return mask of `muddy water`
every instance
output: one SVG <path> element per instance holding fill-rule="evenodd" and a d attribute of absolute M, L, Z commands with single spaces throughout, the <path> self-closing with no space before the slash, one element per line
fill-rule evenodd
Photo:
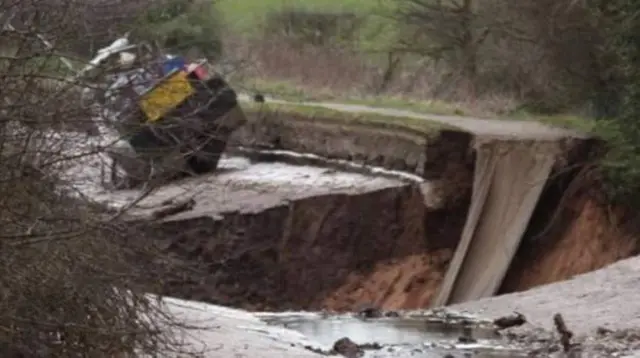
<path fill-rule="evenodd" d="M 526 357 L 526 352 L 506 346 L 500 335 L 487 325 L 464 318 L 452 319 L 443 319 L 439 317 L 394 317 L 367 319 L 351 315 L 343 315 L 326 317 L 310 314 L 276 314 L 262 316 L 263 321 L 271 325 L 275 325 L 299 332 L 320 345 L 319 349 L 327 351 L 331 349 L 334 343 L 343 337 L 347 337 L 354 342 L 365 347 L 365 357 L 440 357 L 447 356 L 499 358 L 497 357 Z"/>

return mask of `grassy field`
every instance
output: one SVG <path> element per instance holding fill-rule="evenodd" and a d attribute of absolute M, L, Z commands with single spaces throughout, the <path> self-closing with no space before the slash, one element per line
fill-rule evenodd
<path fill-rule="evenodd" d="M 290 9 L 335 13 L 354 13 L 362 16 L 366 19 L 359 32 L 359 40 L 363 48 L 375 48 L 382 42 L 390 41 L 395 31 L 394 27 L 387 16 L 390 12 L 392 0 L 316 0 L 312 2 L 303 0 L 218 0 L 217 5 L 226 28 L 246 36 L 262 35 L 262 26 L 269 13 Z"/>
<path fill-rule="evenodd" d="M 370 14 L 376 11 L 379 4 L 376 0 L 314 0 L 313 2 L 302 0 L 218 0 L 217 4 L 225 23 L 234 29 L 249 32 L 257 31 L 257 26 L 264 21 L 264 17 L 270 12 L 289 8 L 315 10 L 328 11 L 346 11 L 364 14 Z"/>

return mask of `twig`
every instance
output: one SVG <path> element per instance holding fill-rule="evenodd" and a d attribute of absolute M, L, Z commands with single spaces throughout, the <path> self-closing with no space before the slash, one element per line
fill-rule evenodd
<path fill-rule="evenodd" d="M 169 206 L 153 211 L 152 215 L 153 219 L 157 220 L 160 219 L 183 212 L 188 211 L 193 209 L 196 203 L 196 202 L 192 197 L 190 199 L 170 204 Z"/>
<path fill-rule="evenodd" d="M 571 348 L 571 340 L 573 336 L 573 332 L 568 329 L 564 320 L 560 313 L 556 313 L 553 318 L 554 323 L 557 331 L 560 335 L 560 341 L 563 347 L 564 352 L 569 352 Z"/>

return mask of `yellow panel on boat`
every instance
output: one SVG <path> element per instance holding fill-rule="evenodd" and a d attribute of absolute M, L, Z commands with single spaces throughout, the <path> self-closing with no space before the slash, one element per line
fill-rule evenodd
<path fill-rule="evenodd" d="M 181 104 L 185 100 L 195 92 L 195 90 L 187 78 L 188 73 L 184 71 L 177 71 L 164 79 L 148 92 L 142 95 L 139 101 L 139 105 L 147 117 L 148 121 L 156 121 L 167 113 Z"/>

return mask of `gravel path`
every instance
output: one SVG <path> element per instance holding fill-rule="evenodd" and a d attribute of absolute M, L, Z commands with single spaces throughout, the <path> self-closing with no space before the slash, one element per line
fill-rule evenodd
<path fill-rule="evenodd" d="M 471 117 L 428 114 L 405 110 L 359 105 L 325 102 L 296 102 L 280 100 L 267 97 L 265 102 L 280 104 L 312 106 L 347 112 L 370 113 L 381 115 L 413 118 L 431 121 L 458 127 L 463 130 L 478 135 L 503 139 L 522 139 L 559 140 L 565 138 L 582 138 L 586 136 L 577 132 L 549 126 L 535 121 L 490 119 Z M 239 99 L 243 101 L 252 101 L 248 95 L 239 95 Z"/>

